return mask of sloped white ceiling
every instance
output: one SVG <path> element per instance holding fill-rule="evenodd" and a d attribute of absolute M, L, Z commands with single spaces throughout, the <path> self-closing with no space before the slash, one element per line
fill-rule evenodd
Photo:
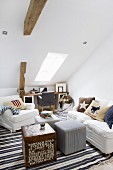
<path fill-rule="evenodd" d="M 30 1 L 28 0 L 0 0 L 0 80 L 1 78 L 0 88 L 19 87 L 19 72 L 20 62 L 25 61 L 27 62 L 26 82 L 26 86 L 36 86 L 46 84 L 54 84 L 57 82 L 62 82 L 67 81 L 74 72 L 81 68 L 83 63 L 86 62 L 101 44 L 111 33 L 113 29 L 113 0 L 52 0 L 48 0 L 32 33 L 30 36 L 23 36 L 24 21 Z M 48 52 L 68 53 L 68 57 L 63 65 L 50 82 L 35 82 L 34 80 L 39 69 L 42 63 Z M 8 35 L 3 35 L 1 31 L 8 31 Z M 82 43 L 87 40 L 87 45 Z"/>

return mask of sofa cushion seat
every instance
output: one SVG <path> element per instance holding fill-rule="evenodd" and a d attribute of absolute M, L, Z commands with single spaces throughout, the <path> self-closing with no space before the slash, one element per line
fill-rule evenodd
<path fill-rule="evenodd" d="M 89 116 L 81 112 L 75 111 L 69 111 L 68 113 L 68 117 L 74 119 L 75 119 L 82 123 L 86 120 L 91 120 L 93 119 Z"/>
<path fill-rule="evenodd" d="M 11 110 L 6 110 L 3 115 L 4 118 L 8 120 L 9 120 L 14 123 L 19 122 L 32 118 L 34 115 L 34 117 L 37 116 L 37 112 L 38 114 L 37 109 L 33 109 L 31 110 L 27 110 L 27 113 L 26 110 L 21 110 L 19 114 L 17 115 L 12 115 L 12 114 Z"/>
<path fill-rule="evenodd" d="M 110 129 L 106 122 L 101 122 L 97 120 L 87 120 L 84 122 L 84 126 L 85 124 L 87 128 L 88 126 L 88 128 L 96 133 L 97 133 L 101 136 L 108 138 L 113 138 L 113 129 Z"/>

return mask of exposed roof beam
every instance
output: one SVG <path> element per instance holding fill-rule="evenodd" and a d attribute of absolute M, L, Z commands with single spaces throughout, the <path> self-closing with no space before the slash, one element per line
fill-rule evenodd
<path fill-rule="evenodd" d="M 19 90 L 24 90 L 25 84 L 25 79 L 24 75 L 26 72 L 26 68 L 27 62 L 21 62 L 20 67 L 20 79 Z"/>
<path fill-rule="evenodd" d="M 39 17 L 42 11 L 43 7 L 44 7 L 47 0 L 31 0 L 30 3 L 27 13 L 24 23 L 24 35 L 30 35 Z"/>
<path fill-rule="evenodd" d="M 20 77 L 19 90 L 20 97 L 23 99 L 23 95 L 25 94 L 25 89 L 24 91 L 25 85 L 25 78 L 26 68 L 27 62 L 21 62 L 20 67 Z"/>

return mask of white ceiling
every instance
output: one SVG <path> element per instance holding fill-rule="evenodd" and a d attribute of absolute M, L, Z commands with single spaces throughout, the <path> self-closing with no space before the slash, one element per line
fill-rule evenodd
<path fill-rule="evenodd" d="M 34 86 L 46 84 L 53 84 L 57 82 L 61 82 L 68 81 L 72 74 L 83 66 L 82 65 L 96 50 L 107 38 L 111 33 L 113 29 L 113 0 L 48 0 L 33 31 L 30 36 L 23 36 L 23 28 L 25 16 L 26 15 L 30 0 L 0 0 L 0 59 L 1 65 L 0 72 L 1 82 L 0 87 L 17 87 L 19 84 L 19 67 L 21 61 L 27 61 L 26 86 Z M 41 65 L 48 52 L 55 53 L 55 52 L 68 54 L 67 58 L 63 65 L 50 82 L 33 82 Z M 1 32 L 5 30 L 8 31 L 8 35 L 3 35 Z M 87 44 L 83 45 L 83 41 L 87 41 Z"/>

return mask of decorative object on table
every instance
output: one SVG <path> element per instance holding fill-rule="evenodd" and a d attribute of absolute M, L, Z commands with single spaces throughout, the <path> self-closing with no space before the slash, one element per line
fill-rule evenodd
<path fill-rule="evenodd" d="M 67 103 L 65 104 L 72 104 L 73 102 L 73 100 L 71 96 L 69 95 L 62 95 L 62 96 L 59 101 L 60 108 L 61 108 L 62 110 L 63 104 Z"/>
<path fill-rule="evenodd" d="M 66 83 L 57 83 L 56 86 L 56 92 L 66 92 Z"/>
<path fill-rule="evenodd" d="M 40 92 L 39 91 L 33 88 L 34 89 L 30 90 L 30 93 L 33 94 Z"/>
<path fill-rule="evenodd" d="M 54 113 L 51 111 L 42 111 L 40 114 L 40 115 L 42 118 L 46 118 L 51 117 L 51 115 Z"/>
<path fill-rule="evenodd" d="M 58 88 L 58 92 L 63 92 L 63 86 L 59 86 Z"/>
<path fill-rule="evenodd" d="M 40 93 L 45 92 L 47 92 L 47 87 L 40 87 L 39 90 Z"/>
<path fill-rule="evenodd" d="M 40 122 L 40 130 L 41 130 L 45 129 L 45 122 Z"/>

